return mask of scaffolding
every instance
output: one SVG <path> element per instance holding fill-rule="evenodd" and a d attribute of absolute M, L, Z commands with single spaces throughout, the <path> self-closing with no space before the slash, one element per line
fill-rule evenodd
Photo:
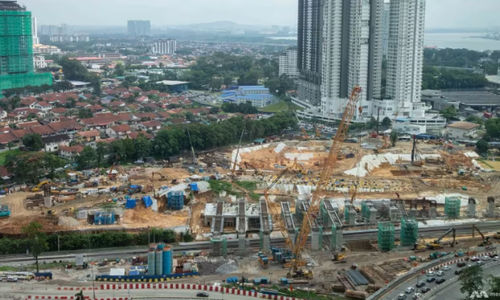
<path fill-rule="evenodd" d="M 370 205 L 365 201 L 363 201 L 361 205 L 361 213 L 363 221 L 369 221 L 370 219 L 370 215 L 371 213 L 370 208 L 371 210 L 371 205 Z"/>
<path fill-rule="evenodd" d="M 395 225 L 390 222 L 380 222 L 378 225 L 378 244 L 379 250 L 384 252 L 392 250 L 394 248 L 395 232 L 394 226 Z"/>
<path fill-rule="evenodd" d="M 218 238 L 213 238 L 211 239 L 212 247 L 212 255 L 215 256 L 226 256 L 227 254 L 227 239 L 224 237 L 216 237 Z"/>
<path fill-rule="evenodd" d="M 400 238 L 401 246 L 413 246 L 417 243 L 418 239 L 418 222 L 414 219 L 410 219 L 402 218 L 401 223 Z"/>
<path fill-rule="evenodd" d="M 33 48 L 31 18 L 31 13 L 20 8 L 13 10 L 0 10 L 0 91 L 8 89 L 20 88 L 30 86 L 52 85 L 52 75 L 49 73 L 34 73 L 33 56 Z"/>
<path fill-rule="evenodd" d="M 456 219 L 460 217 L 461 202 L 460 198 L 456 197 L 446 197 L 445 200 L 445 214 L 447 218 L 452 219 Z"/>
<path fill-rule="evenodd" d="M 330 248 L 331 250 L 335 250 L 337 247 L 337 228 L 335 224 L 333 224 L 331 228 L 330 244 Z"/>

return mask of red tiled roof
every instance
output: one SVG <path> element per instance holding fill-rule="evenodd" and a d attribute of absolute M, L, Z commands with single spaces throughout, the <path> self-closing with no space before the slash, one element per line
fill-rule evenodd
<path fill-rule="evenodd" d="M 55 108 L 54 108 L 50 111 L 57 114 L 64 114 L 67 110 L 66 108 L 62 107 L 57 107 Z"/>
<path fill-rule="evenodd" d="M 109 125 L 117 121 L 118 119 L 116 116 L 111 113 L 105 113 L 101 114 L 97 114 L 93 117 L 92 118 L 84 119 L 80 120 L 85 124 L 87 125 L 102 126 Z"/>
<path fill-rule="evenodd" d="M 73 153 L 79 153 L 83 151 L 84 147 L 85 146 L 80 145 L 77 145 L 73 146 L 60 146 L 60 151 L 68 152 Z"/>
<path fill-rule="evenodd" d="M 18 129 L 14 130 L 11 130 L 11 132 L 17 139 L 21 139 L 22 138 L 27 134 L 28 134 L 28 131 L 23 129 Z"/>
<path fill-rule="evenodd" d="M 72 119 L 68 120 L 66 120 L 57 122 L 49 123 L 48 126 L 50 126 L 53 130 L 57 132 L 67 130 L 78 130 L 82 128 L 82 126 Z"/>
<path fill-rule="evenodd" d="M 8 133 L 4 133 L 0 134 L 0 144 L 5 145 L 6 145 L 11 142 L 18 140 L 18 139 L 13 133 L 9 132 Z"/>
<path fill-rule="evenodd" d="M 18 122 L 17 127 L 23 129 L 27 129 L 34 126 L 37 126 L 42 125 L 37 121 L 33 121 L 29 122 L 19 123 Z"/>
<path fill-rule="evenodd" d="M 148 128 L 161 126 L 162 124 L 161 122 L 153 120 L 154 121 L 150 121 L 144 122 L 141 124 Z"/>
<path fill-rule="evenodd" d="M 141 119 L 147 119 L 152 120 L 156 118 L 158 116 L 154 113 L 136 113 L 135 116 Z"/>
<path fill-rule="evenodd" d="M 27 97 L 22 99 L 21 99 L 20 103 L 24 106 L 28 106 L 38 101 L 37 100 L 35 97 Z"/>
<path fill-rule="evenodd" d="M 153 138 L 152 135 L 148 134 L 147 132 L 141 131 L 136 131 L 129 133 L 128 136 L 131 139 L 135 139 L 142 135 L 146 138 L 148 139 L 152 139 Z"/>
<path fill-rule="evenodd" d="M 50 126 L 46 125 L 41 125 L 37 126 L 34 126 L 29 128 L 29 131 L 33 132 L 31 133 L 42 135 L 40 136 L 49 135 L 55 133 L 55 129 L 54 131 Z"/>
<path fill-rule="evenodd" d="M 89 131 L 81 131 L 77 133 L 78 136 L 85 137 L 96 137 L 100 136 L 100 132 L 97 130 L 91 130 Z"/>
<path fill-rule="evenodd" d="M 124 125 L 119 125 L 111 127 L 112 130 L 118 133 L 123 132 L 129 132 L 131 129 L 129 125 L 123 124 Z"/>
<path fill-rule="evenodd" d="M 130 113 L 121 112 L 123 113 L 119 113 L 116 115 L 114 116 L 116 117 L 118 121 L 129 121 L 133 118 L 132 117 Z"/>

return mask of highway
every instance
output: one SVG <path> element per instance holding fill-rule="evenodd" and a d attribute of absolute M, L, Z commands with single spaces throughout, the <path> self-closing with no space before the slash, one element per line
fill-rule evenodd
<path fill-rule="evenodd" d="M 448 289 L 450 291 L 454 288 L 459 290 L 458 284 L 455 283 L 448 286 L 449 282 L 458 278 L 458 274 L 457 276 L 454 271 L 466 268 L 468 264 L 476 264 L 473 262 L 466 262 L 466 266 L 460 268 L 456 263 L 449 265 L 447 270 L 442 268 L 443 276 L 438 276 L 435 270 L 432 275 L 424 274 L 420 274 L 417 276 L 413 277 L 397 287 L 389 293 L 385 295 L 383 299 L 397 299 L 401 300 L 406 299 L 412 299 L 416 292 L 422 295 L 419 299 L 463 299 L 463 298 L 458 290 L 457 297 L 451 297 L 449 293 L 445 293 Z M 485 268 L 500 268 L 500 261 L 489 258 L 483 262 Z M 431 277 L 435 279 L 436 280 L 442 278 L 446 280 L 441 284 L 437 284 L 436 281 L 430 282 L 426 281 Z M 425 293 L 421 293 L 421 289 L 426 287 L 430 288 L 431 290 Z M 406 292 L 409 287 L 413 287 L 416 291 L 409 293 Z M 416 286 L 418 282 L 423 282 L 424 286 L 417 288 Z M 398 297 L 403 294 L 405 298 Z M 441 294 L 441 298 L 437 296 Z"/>
<path fill-rule="evenodd" d="M 155 289 L 133 290 L 124 289 L 120 290 L 95 290 L 95 299 L 117 299 L 121 298 L 136 299 L 209 299 L 225 300 L 234 299 L 238 300 L 257 299 L 254 297 L 212 292 L 205 292 L 210 296 L 205 298 L 200 298 L 195 296 L 201 291 L 182 289 Z M 0 299 L 26 299 L 26 297 L 31 296 L 31 299 L 36 299 L 36 297 L 45 296 L 45 300 L 49 295 L 53 300 L 55 296 L 66 296 L 70 297 L 75 295 L 79 291 L 58 290 L 56 286 L 29 282 L 17 283 L 0 283 Z M 84 291 L 84 296 L 89 296 L 92 300 L 94 297 L 93 291 Z"/>
<path fill-rule="evenodd" d="M 147 247 L 136 247 L 133 248 L 94 249 L 90 251 L 89 250 L 69 251 L 62 253 L 55 252 L 43 254 L 39 258 L 40 262 L 51 262 L 55 260 L 72 261 L 75 259 L 75 254 L 84 253 L 87 259 L 104 259 L 129 258 L 134 256 L 145 255 L 148 249 Z M 470 235 L 472 231 L 472 224 L 474 224 L 484 233 L 500 231 L 500 221 L 481 221 L 477 221 L 454 225 L 457 231 L 457 235 Z M 365 230 L 345 230 L 343 234 L 345 241 L 362 240 L 377 240 L 377 229 L 367 229 Z M 173 247 L 175 254 L 181 254 L 184 252 L 195 251 L 210 250 L 212 246 L 208 240 L 203 242 L 181 243 Z M 419 236 L 426 238 L 440 237 L 451 225 L 441 225 L 437 226 L 419 228 Z M 32 263 L 32 257 L 29 255 L 11 255 L 0 257 L 0 264 L 5 265 L 13 264 L 18 265 L 24 263 Z M 259 239 L 247 239 L 250 249 L 257 251 L 260 245 Z M 284 238 L 274 238 L 270 241 L 273 246 L 285 246 Z M 228 240 L 227 244 L 229 249 L 236 249 L 238 246 L 238 240 Z M 396 228 L 395 233 L 397 239 L 399 236 L 399 228 Z M 326 232 L 325 236 L 330 235 Z"/>

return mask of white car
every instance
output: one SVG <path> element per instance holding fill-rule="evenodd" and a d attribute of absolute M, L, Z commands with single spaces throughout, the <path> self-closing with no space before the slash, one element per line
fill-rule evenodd
<path fill-rule="evenodd" d="M 406 295 L 403 293 L 402 293 L 398 295 L 397 300 L 405 300 L 406 299 Z"/>
<path fill-rule="evenodd" d="M 433 277 L 434 276 L 434 272 L 432 271 L 428 271 L 426 275 L 428 277 Z"/>
<path fill-rule="evenodd" d="M 415 290 L 415 288 L 413 287 L 408 287 L 405 291 L 406 294 L 412 294 Z"/>
<path fill-rule="evenodd" d="M 484 256 L 480 258 L 484 261 L 489 261 L 491 258 L 488 256 Z"/>
<path fill-rule="evenodd" d="M 443 271 L 440 271 L 436 272 L 436 274 L 439 278 L 440 277 L 444 276 L 444 272 Z"/>
<path fill-rule="evenodd" d="M 445 266 L 441 268 L 442 271 L 446 271 L 450 270 L 450 267 L 449 266 Z"/>
<path fill-rule="evenodd" d="M 422 298 L 422 294 L 420 293 L 415 293 L 412 298 L 413 300 L 417 300 Z"/>

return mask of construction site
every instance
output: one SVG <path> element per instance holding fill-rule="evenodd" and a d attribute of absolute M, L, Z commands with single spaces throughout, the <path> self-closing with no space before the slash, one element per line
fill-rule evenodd
<path fill-rule="evenodd" d="M 102 170 L 68 171 L 67 182 L 43 181 L 35 186 L 17 186 L 1 199 L 1 204 L 8 208 L 9 215 L 0 220 L 0 233 L 10 235 L 20 234 L 23 227 L 33 220 L 39 221 L 46 232 L 91 232 L 113 230 L 132 232 L 158 228 L 190 233 L 196 241 L 182 244 L 192 255 L 189 261 L 179 258 L 187 271 L 202 275 L 203 282 L 220 281 L 220 275 L 263 280 L 264 287 L 276 282 L 286 287 L 313 291 L 320 294 L 352 297 L 363 299 L 417 265 L 450 253 L 459 255 L 487 247 L 494 248 L 499 229 L 495 229 L 500 201 L 500 174 L 482 164 L 474 150 L 442 140 L 425 140 L 414 138 L 390 142 L 387 135 L 376 133 L 354 138 L 347 133 L 355 111 L 360 90 L 354 89 L 343 118 L 332 138 L 320 138 L 321 134 L 308 135 L 305 129 L 297 139 L 281 139 L 268 143 L 249 145 L 240 144 L 224 151 L 197 153 L 167 164 L 121 168 L 117 166 Z M 142 273 L 154 276 L 172 272 L 172 255 L 161 246 L 151 246 Z M 155 252 L 161 261 L 154 265 Z"/>

